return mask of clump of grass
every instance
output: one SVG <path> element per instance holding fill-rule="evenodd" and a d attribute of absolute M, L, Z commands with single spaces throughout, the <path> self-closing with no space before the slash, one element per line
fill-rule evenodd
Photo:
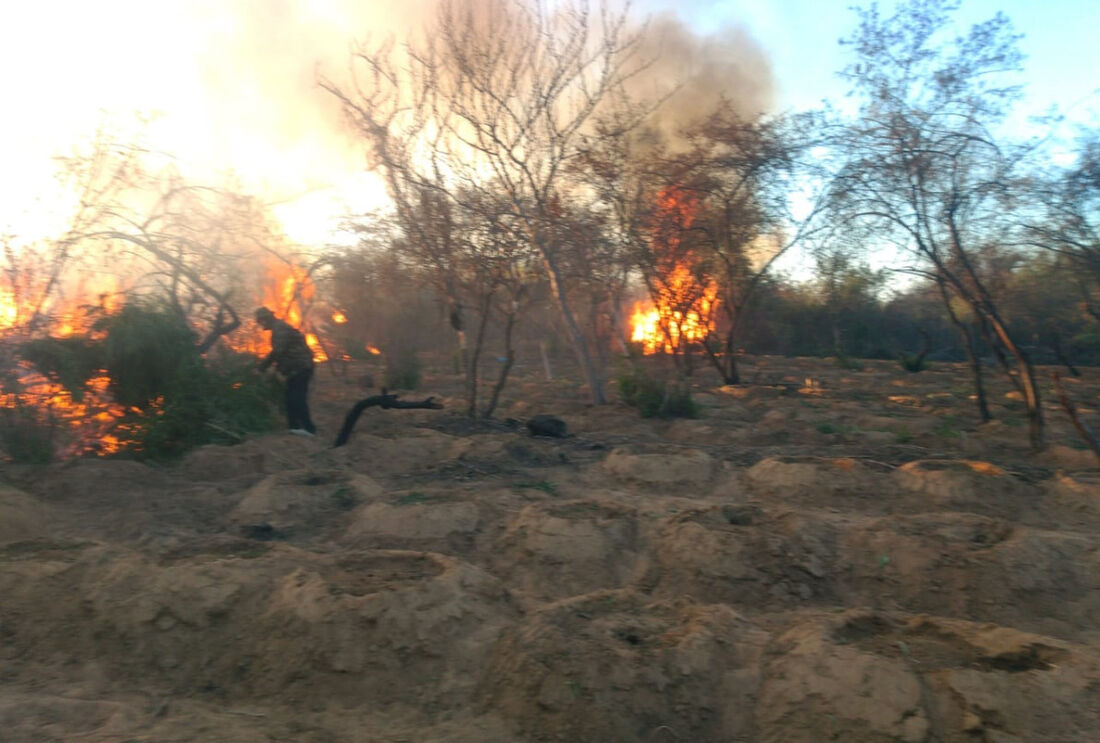
<path fill-rule="evenodd" d="M 384 386 L 388 389 L 413 390 L 418 389 L 421 378 L 421 366 L 417 355 L 412 352 L 402 352 L 400 349 L 397 353 L 387 354 L 384 375 Z"/>
<path fill-rule="evenodd" d="M 48 421 L 40 420 L 33 411 L 17 407 L 15 408 L 0 408 L 0 452 L 13 462 L 19 464 L 45 464 L 53 461 L 55 454 L 55 426 Z"/>
<path fill-rule="evenodd" d="M 913 355 L 902 352 L 898 354 L 898 362 L 901 368 L 906 371 L 912 373 L 919 373 L 927 368 L 927 364 L 924 353 Z"/>
<path fill-rule="evenodd" d="M 517 483 L 515 487 L 522 489 L 531 489 L 540 491 L 549 495 L 557 495 L 557 487 L 554 483 L 543 480 L 541 481 L 525 482 Z"/>
<path fill-rule="evenodd" d="M 687 385 L 683 383 L 657 379 L 636 369 L 619 375 L 616 380 L 619 394 L 624 403 L 635 408 L 646 418 L 656 417 L 663 418 L 699 418 L 699 406 L 694 400 Z"/>
<path fill-rule="evenodd" d="M 843 353 L 838 350 L 834 359 L 834 363 L 840 368 L 845 370 L 854 371 L 860 370 L 863 368 L 863 364 L 858 360 L 851 357 Z"/>

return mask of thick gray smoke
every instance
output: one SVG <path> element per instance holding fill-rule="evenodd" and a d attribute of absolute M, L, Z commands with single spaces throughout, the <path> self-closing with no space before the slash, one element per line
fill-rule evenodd
<path fill-rule="evenodd" d="M 331 0 L 325 3 L 301 3 L 290 0 L 230 0 L 208 9 L 208 31 L 200 61 L 209 99 L 209 110 L 232 146 L 281 153 L 283 165 L 295 177 L 309 181 L 321 178 L 327 169 L 360 161 L 343 127 L 336 102 L 315 86 L 317 71 L 338 82 L 345 76 L 352 44 L 367 39 L 377 42 L 389 37 L 400 42 L 410 32 L 423 28 L 433 17 L 439 0 L 406 0 L 396 14 L 384 3 Z M 677 90 L 650 123 L 668 135 L 709 112 L 723 97 L 748 116 L 769 108 L 773 102 L 773 78 L 767 55 L 743 27 L 731 27 L 709 36 L 696 35 L 670 14 L 650 18 L 640 55 L 657 61 L 632 84 L 632 95 L 642 96 Z M 262 168 L 263 163 L 251 162 L 248 168 Z M 280 167 L 272 163 L 272 175 Z"/>
<path fill-rule="evenodd" d="M 643 45 L 643 54 L 657 60 L 632 86 L 631 93 L 636 96 L 660 95 L 662 91 L 675 91 L 653 116 L 649 124 L 673 140 L 680 130 L 710 113 L 723 98 L 739 113 L 751 117 L 770 109 L 774 103 L 775 86 L 770 61 L 760 44 L 742 27 L 730 27 L 705 37 L 695 34 L 676 18 L 666 14 L 650 19 Z"/>

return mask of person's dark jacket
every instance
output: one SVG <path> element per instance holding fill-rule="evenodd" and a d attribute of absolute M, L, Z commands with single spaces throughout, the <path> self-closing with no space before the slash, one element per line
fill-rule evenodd
<path fill-rule="evenodd" d="M 260 364 L 260 369 L 265 369 L 272 364 L 284 376 L 289 377 L 300 372 L 312 369 L 314 365 L 313 354 L 302 333 L 281 319 L 273 319 L 270 329 L 272 349 Z"/>

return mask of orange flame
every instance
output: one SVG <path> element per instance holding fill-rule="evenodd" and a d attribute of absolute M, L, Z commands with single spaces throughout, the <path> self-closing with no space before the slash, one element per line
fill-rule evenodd
<path fill-rule="evenodd" d="M 295 265 L 282 261 L 272 260 L 266 265 L 268 277 L 263 290 L 262 303 L 289 324 L 302 329 L 303 310 L 315 296 L 315 286 L 307 271 Z M 232 350 L 264 357 L 270 350 L 270 341 L 265 331 L 257 325 L 245 323 L 247 327 L 243 327 L 225 339 Z M 304 332 L 307 344 L 312 349 L 315 363 L 322 363 L 329 360 L 319 339 L 313 332 Z"/>
<path fill-rule="evenodd" d="M 631 341 L 641 344 L 644 353 L 674 353 L 685 348 L 688 344 L 702 342 L 714 328 L 714 312 L 717 306 L 718 284 L 695 269 L 698 262 L 693 250 L 683 240 L 699 209 L 699 199 L 681 188 L 669 187 L 659 192 L 653 221 L 651 243 L 654 259 L 651 293 L 656 301 L 636 302 L 631 319 Z"/>
<path fill-rule="evenodd" d="M 33 370 L 28 362 L 22 362 L 16 367 L 19 377 L 15 392 L 0 393 L 0 407 L 20 412 L 60 432 L 61 437 L 56 454 L 62 457 L 81 456 L 89 454 L 106 455 L 119 452 L 128 443 L 118 435 L 125 435 L 125 427 L 118 425 L 118 421 L 127 414 L 126 408 L 111 401 L 108 389 L 110 380 L 104 371 L 86 382 L 79 401 L 62 385 Z"/>
<path fill-rule="evenodd" d="M 343 324 L 347 322 L 347 318 L 345 314 L 339 310 L 334 310 L 331 317 L 333 322 L 337 324 Z"/>

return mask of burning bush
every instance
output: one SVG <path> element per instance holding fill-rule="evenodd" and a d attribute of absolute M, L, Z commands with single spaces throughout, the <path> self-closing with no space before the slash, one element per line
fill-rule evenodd
<path fill-rule="evenodd" d="M 98 320 L 89 335 L 36 339 L 19 344 L 15 357 L 9 359 L 2 384 L 3 404 L 0 414 L 0 441 L 7 456 L 17 461 L 40 462 L 59 456 L 126 453 L 143 458 L 162 459 L 177 456 L 202 443 L 238 443 L 246 434 L 274 428 L 280 386 L 255 374 L 255 356 L 227 352 L 207 361 L 198 353 L 195 335 L 181 315 L 166 304 L 140 300 Z"/>

